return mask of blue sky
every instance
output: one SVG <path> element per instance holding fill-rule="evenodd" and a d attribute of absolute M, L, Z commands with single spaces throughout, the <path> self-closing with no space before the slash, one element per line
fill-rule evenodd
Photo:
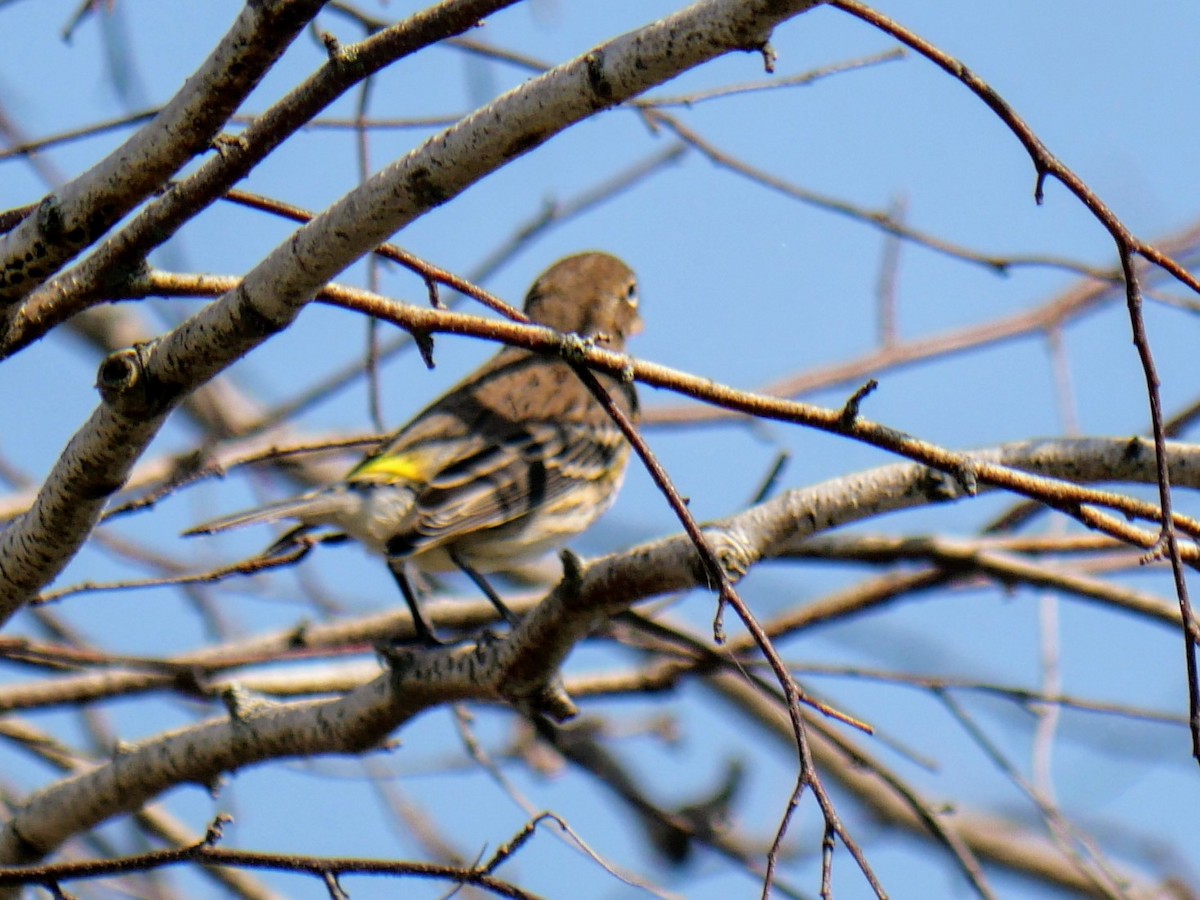
<path fill-rule="evenodd" d="M 647 330 L 630 348 L 636 355 L 748 389 L 867 353 L 876 345 L 876 291 L 885 239 L 876 228 L 786 198 L 689 152 L 642 184 L 539 238 L 486 281 L 489 289 L 515 302 L 546 264 L 578 249 L 601 248 L 624 257 L 639 273 Z M 1073 197 L 1052 181 L 1041 206 L 1033 204 L 1034 172 L 1022 148 L 977 98 L 928 62 L 912 56 L 801 87 L 710 101 L 673 112 L 725 152 L 810 190 L 875 209 L 903 202 L 910 225 L 987 253 L 1050 253 L 1096 266 L 1114 263 L 1112 241 Z M 1200 208 L 1192 86 L 1200 82 L 1200 24 L 1184 0 L 1160 0 L 1099 15 L 1092 3 L 880 3 L 876 6 L 963 61 L 986 80 L 1138 235 L 1156 240 L 1193 223 Z M 120 0 L 115 17 L 85 21 L 67 44 L 58 35 L 76 0 L 45 0 L 0 8 L 7 33 L 21 35 L 0 62 L 3 109 L 29 136 L 42 136 L 165 101 L 225 31 L 238 3 L 176 4 Z M 1200 878 L 1182 859 L 1156 863 L 1145 846 L 1187 851 L 1200 789 L 1184 729 L 1068 712 L 1054 753 L 1057 796 L 1076 821 L 1120 845 L 1135 869 Z M 801 664 L 875 667 L 1037 686 L 1040 594 L 1024 589 L 949 592 L 818 631 L 784 646 L 784 656 Z M 402 247 L 465 274 L 550 200 L 569 200 L 670 145 L 629 110 L 613 110 L 558 137 L 395 236 Z M 887 373 L 863 410 L 868 417 L 957 449 L 1065 433 L 1045 341 L 1036 337 Z M 237 774 L 216 802 L 198 788 L 173 792 L 169 806 L 199 830 L 216 810 L 234 810 L 233 844 L 251 848 L 404 858 L 420 851 L 391 831 L 353 760 L 265 767 Z M 738 826 L 769 837 L 795 775 L 789 755 L 728 727 L 729 712 L 692 685 L 675 698 L 597 703 L 588 710 L 633 725 L 669 708 L 680 715 L 681 742 L 669 748 L 643 737 L 618 746 L 665 805 L 701 794 L 732 756 L 753 760 Z M 702 520 L 741 509 L 781 449 L 792 454 L 782 485 L 796 487 L 891 461 L 883 452 L 795 427 L 648 429 L 647 436 Z M 940 762 L 935 774 L 878 750 L 934 799 L 952 799 L 1033 822 L 1030 807 L 928 695 L 866 681 L 815 675 L 806 685 Z M 1058 608 L 1064 691 L 1182 714 L 1186 708 L 1181 637 L 1162 627 L 1062 600 Z M 95 355 L 70 338 L 56 335 L 0 366 L 0 454 L 37 479 L 94 406 Z M 1004 276 L 906 244 L 895 281 L 899 335 L 915 339 L 1031 309 L 1077 281 L 1071 273 L 1040 266 Z M 397 782 L 470 852 L 506 841 L 526 816 L 477 771 L 428 773 L 447 752 L 463 758 L 449 714 L 439 710 L 403 732 Z M 1079 426 L 1084 434 L 1127 435 L 1147 427 L 1145 389 L 1120 301 L 1068 327 L 1063 338 Z M 540 779 L 509 769 L 536 807 L 560 811 L 606 856 L 692 897 L 751 896 L 753 881 L 703 853 L 683 876 L 657 870 L 627 812 L 578 778 Z M 471 36 L 554 63 L 683 4 L 679 2 L 540 0 L 499 14 Z M 381 75 L 370 99 L 374 116 L 407 117 L 463 113 L 528 76 L 519 68 L 436 47 Z M 283 402 L 361 354 L 364 328 L 343 311 L 311 307 L 291 330 L 231 370 L 237 384 L 270 402 Z M 212 639 L 178 590 L 86 594 L 58 607 L 82 631 L 115 651 L 176 653 Z M 175 535 L 193 523 L 287 489 L 282 483 L 242 476 L 182 493 L 117 530 L 201 568 L 257 551 L 267 540 L 262 532 L 185 545 Z M 292 226 L 240 208 L 215 206 L 153 259 L 163 268 L 231 274 L 244 272 L 290 233 Z M 242 186 L 318 210 L 357 182 L 351 134 L 324 130 L 299 134 Z M 895 42 L 840 12 L 822 8 L 788 23 L 773 36 L 780 78 L 891 49 Z M 408 354 L 384 366 L 384 418 L 397 426 L 491 351 L 478 343 L 440 338 L 433 373 Z M 869 857 L 895 897 L 967 895 L 939 852 L 858 822 Z M 764 618 L 874 573 L 848 566 L 793 563 L 761 566 L 746 581 L 743 594 Z M 509 874 L 548 896 L 624 897 L 629 891 L 547 836 Z M 596 554 L 678 530 L 644 472 L 633 470 L 617 507 L 577 547 Z M 1146 314 L 1169 412 L 1195 398 L 1195 314 L 1151 303 Z M 292 624 L 309 612 L 295 601 L 296 576 L 211 593 L 222 613 L 247 632 Z M 387 574 L 352 548 L 307 561 L 311 576 L 353 610 L 395 603 Z M 862 531 L 969 536 L 1009 502 L 993 497 L 868 523 Z M 1027 771 L 1033 720 L 1002 700 L 963 698 L 991 735 Z M 113 704 L 113 724 L 129 741 L 190 720 L 197 708 L 167 700 Z M 364 431 L 371 425 L 361 381 L 298 419 L 302 429 Z M 758 56 L 729 56 L 659 89 L 671 96 L 765 77 Z M 256 113 L 321 62 L 323 51 L 306 33 L 245 106 Z M 820 829 L 815 809 L 806 801 L 790 834 L 797 852 L 786 877 L 816 893 Z M 126 131 L 56 147 L 46 155 L 68 177 L 88 169 Z M 0 204 L 34 203 L 46 189 L 22 161 L 4 161 Z M 86 549 L 58 583 L 133 576 L 136 570 Z M 418 144 L 431 130 L 383 131 L 370 145 L 376 169 Z M 165 429 L 149 456 L 193 449 L 201 438 L 182 420 Z M 633 657 L 585 647 L 571 662 L 573 672 L 630 664 Z M 402 300 L 425 301 L 419 280 L 388 268 L 380 289 Z M 477 726 L 498 753 L 510 735 L 510 717 L 482 709 Z M 199 300 L 144 303 L 158 328 L 199 307 Z M 711 617 L 712 597 L 694 593 L 674 613 L 699 628 Z M 1170 599 L 1170 581 L 1158 570 L 1114 577 Z M 838 896 L 867 896 L 848 858 L 837 857 Z M 1027 883 L 998 874 L 994 885 L 1006 897 L 1044 896 Z M 29 784 L 51 776 L 6 749 L 4 759 Z M 356 878 L 347 882 L 354 897 L 388 896 L 388 883 Z M 347 42 L 360 36 L 344 18 L 327 12 L 320 23 Z M 803 398 L 840 407 L 853 383 Z M 289 895 L 322 896 L 315 882 L 280 879 Z M 678 405 L 680 398 L 644 389 L 647 408 Z M 35 716 L 42 726 L 75 731 L 65 713 Z M 396 18 L 421 3 L 363 7 Z M 353 115 L 354 97 L 345 97 L 330 115 Z M 5 667 L 0 677 L 23 681 L 30 673 Z M 128 86 L 115 88 L 114 54 Z M 344 277 L 361 284 L 363 265 Z"/>

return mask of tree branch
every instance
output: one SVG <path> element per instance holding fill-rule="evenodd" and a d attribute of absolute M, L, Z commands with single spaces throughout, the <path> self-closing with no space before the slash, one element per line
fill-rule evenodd
<path fill-rule="evenodd" d="M 123 484 L 136 460 L 181 398 L 291 323 L 323 284 L 405 225 L 566 128 L 692 68 L 728 52 L 761 50 L 775 25 L 811 8 L 816 1 L 704 0 L 662 20 L 612 40 L 512 90 L 431 139 L 354 190 L 292 236 L 246 276 L 239 288 L 183 323 L 159 342 L 102 366 L 101 380 L 113 387 L 58 460 L 31 511 L 7 527 L 0 540 L 0 622 L 7 620 L 71 560 L 97 519 L 107 498 Z"/>
<path fill-rule="evenodd" d="M 319 11 L 325 0 L 275 0 L 246 4 L 229 32 L 170 102 L 152 120 L 96 166 L 54 194 L 49 195 L 14 230 L 0 237 L 0 327 L 0 332 L 6 330 L 9 308 L 99 237 L 195 155 L 206 150 L 227 120 L 309 20 Z"/>

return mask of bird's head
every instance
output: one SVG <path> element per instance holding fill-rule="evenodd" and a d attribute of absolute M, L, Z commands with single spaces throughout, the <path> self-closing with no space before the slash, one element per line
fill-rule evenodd
<path fill-rule="evenodd" d="M 575 333 L 585 337 L 605 336 L 608 348 L 619 351 L 623 350 L 626 339 L 638 333 L 642 326 L 638 310 L 638 297 L 636 276 L 626 264 L 612 255 L 599 252 L 588 252 L 561 259 L 544 272 L 532 286 L 525 302 L 525 312 L 533 321 L 565 333 Z"/>

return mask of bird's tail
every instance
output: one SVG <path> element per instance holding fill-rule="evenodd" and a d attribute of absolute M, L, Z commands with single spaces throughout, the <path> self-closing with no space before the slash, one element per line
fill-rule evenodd
<path fill-rule="evenodd" d="M 251 525 L 271 523 L 283 520 L 293 520 L 308 525 L 320 523 L 332 512 L 341 507 L 338 498 L 327 491 L 319 491 L 215 519 L 193 527 L 183 532 L 184 536 L 206 535 Z"/>

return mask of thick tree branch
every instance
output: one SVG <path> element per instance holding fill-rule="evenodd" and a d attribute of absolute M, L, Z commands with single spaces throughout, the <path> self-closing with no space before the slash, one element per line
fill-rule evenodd
<path fill-rule="evenodd" d="M 227 120 L 309 20 L 319 11 L 325 0 L 274 0 L 246 4 L 232 27 L 212 53 L 154 119 L 92 169 L 43 201 L 12 231 L 0 237 L 0 325 L 6 326 L 8 316 L 2 309 L 18 301 L 99 237 L 195 155 L 206 150 Z"/>
<path fill-rule="evenodd" d="M 108 299 L 110 285 L 142 266 L 150 252 L 220 197 L 288 138 L 349 89 L 382 68 L 437 41 L 473 28 L 486 16 L 518 0 L 445 0 L 437 5 L 387 27 L 356 44 L 339 49 L 326 64 L 281 99 L 192 174 L 165 191 L 81 264 L 30 295 L 4 331 L 0 329 L 0 358 L 10 355 L 46 334 L 52 327 L 89 306 Z M 165 177 L 156 187 L 166 187 Z"/>
<path fill-rule="evenodd" d="M 62 676 L 7 686 L 0 698 L 0 712 L 71 704 L 143 692 L 181 689 L 209 693 L 222 688 L 235 669 L 257 691 L 293 694 L 319 690 L 345 690 L 362 683 L 361 670 L 338 669 L 336 680 L 321 681 L 320 673 L 306 673 L 301 681 L 289 680 L 285 689 L 272 673 L 245 675 L 243 667 L 293 654 L 311 655 L 413 635 L 407 611 L 400 608 L 371 616 L 305 626 L 212 647 L 131 668 L 127 659 Z M 810 536 L 893 512 L 966 499 L 964 493 L 943 493 L 944 477 L 924 466 L 894 464 L 787 492 L 741 513 L 705 526 L 706 536 L 730 568 L 751 566 L 762 560 L 794 558 Z M 708 586 L 689 537 L 679 534 L 595 560 L 588 566 L 584 588 L 607 592 L 616 604 L 605 615 L 625 605 L 682 590 Z M 1154 457 L 1151 453 L 1129 454 L 1127 440 L 1092 438 L 1018 443 L 976 451 L 975 458 L 1051 476 L 1150 484 L 1157 478 Z M 1177 605 L 1141 592 L 1113 587 L 1064 572 L 1055 583 L 1046 569 L 1002 554 L 975 552 L 965 563 L 1000 577 L 1059 588 L 1177 628 L 1181 622 Z M 770 635 L 775 636 L 868 610 L 871 604 L 843 602 L 837 597 L 810 605 L 771 622 Z M 431 617 L 445 628 L 470 630 L 494 621 L 494 609 L 487 603 L 456 600 L 430 604 Z M 1180 486 L 1200 491 L 1200 446 L 1168 443 L 1168 452 Z M 562 660 L 590 625 L 586 620 L 577 629 L 555 624 L 536 653 Z M 506 598 L 513 611 L 523 614 L 534 608 L 536 597 Z M 730 653 L 748 651 L 751 644 L 738 637 L 726 646 Z M 90 665 L 88 660 L 59 657 L 56 665 Z M 9 647 L 6 653 L 20 659 L 20 647 Z"/>
<path fill-rule="evenodd" d="M 154 345 L 111 364 L 114 389 L 63 452 L 31 511 L 10 525 L 0 538 L 0 621 L 5 621 L 55 576 L 80 547 L 110 495 L 122 485 L 134 463 L 180 399 L 289 324 L 327 281 L 408 223 L 573 124 L 727 52 L 762 50 L 775 26 L 815 5 L 815 0 L 737 2 L 733 0 L 704 0 L 653 24 L 617 38 L 514 89 L 433 138 L 344 197 L 273 252 L 246 277 L 238 289 L 196 315 Z"/>
<path fill-rule="evenodd" d="M 52 851 L 70 836 L 137 807 L 168 790 L 186 782 L 210 783 L 223 773 L 265 760 L 333 753 L 357 753 L 374 746 L 423 709 L 459 700 L 500 701 L 568 715 L 572 708 L 553 680 L 565 656 L 601 621 L 641 599 L 703 584 L 706 576 L 691 539 L 681 535 L 598 560 L 582 570 L 570 566 L 561 584 L 530 612 L 506 640 L 483 641 L 480 646 L 398 656 L 392 673 L 377 677 L 340 699 L 277 704 L 248 698 L 234 687 L 230 694 L 231 717 L 183 728 L 124 751 L 110 763 L 52 786 L 30 798 L 0 833 L 0 861 L 30 861 Z M 886 512 L 953 498 L 930 493 L 929 469 L 903 464 L 787 493 L 742 514 L 708 526 L 705 534 L 724 562 L 737 570 L 786 548 L 802 535 Z M 1019 463 L 1053 473 L 1094 471 L 1097 477 L 1153 481 L 1157 473 L 1152 453 L 1129 454 L 1127 440 L 1089 440 L 1017 444 L 975 454 L 1010 466 Z M 1173 464 L 1200 487 L 1200 447 L 1168 444 Z M 345 623 L 308 629 L 302 641 L 308 648 L 321 645 L 323 628 L 345 637 Z M 280 651 L 296 647 L 296 632 L 253 641 L 259 649 L 273 645 Z M 212 650 L 198 656 L 216 660 Z"/>

